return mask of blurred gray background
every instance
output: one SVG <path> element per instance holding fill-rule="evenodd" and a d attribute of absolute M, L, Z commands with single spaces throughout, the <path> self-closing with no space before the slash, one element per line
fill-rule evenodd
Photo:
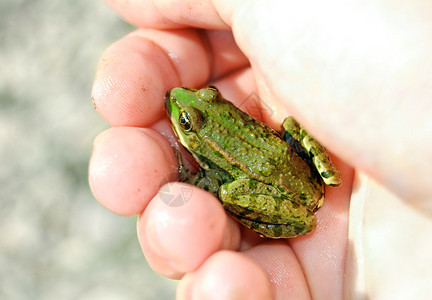
<path fill-rule="evenodd" d="M 1 0 L 0 5 L 0 256 L 0 299 L 174 299 L 176 282 L 160 277 L 149 268 L 142 254 L 136 237 L 135 226 L 136 218 L 127 218 L 116 216 L 105 209 L 92 197 L 87 180 L 87 168 L 94 137 L 108 126 L 94 109 L 90 97 L 91 86 L 98 59 L 105 48 L 122 36 L 133 29 L 116 15 L 100 0 L 57 1 L 53 0 Z"/>

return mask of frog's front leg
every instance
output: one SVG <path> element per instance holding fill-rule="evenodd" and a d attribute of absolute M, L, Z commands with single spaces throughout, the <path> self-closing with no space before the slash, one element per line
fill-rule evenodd
<path fill-rule="evenodd" d="M 182 157 L 180 153 L 176 149 L 176 155 L 178 159 L 179 167 L 179 171 L 180 181 L 188 183 L 194 185 L 211 193 L 217 197 L 219 188 L 222 183 L 222 179 L 218 172 L 213 170 L 205 171 L 201 169 L 199 172 L 193 173 L 184 165 Z"/>
<path fill-rule="evenodd" d="M 296 152 L 300 156 L 304 159 L 306 158 L 312 161 L 313 164 L 325 183 L 332 186 L 339 186 L 342 182 L 341 177 L 339 172 L 332 162 L 326 149 L 311 135 L 292 117 L 288 117 L 283 121 L 282 137 Z"/>
<path fill-rule="evenodd" d="M 316 219 L 313 213 L 303 206 L 291 201 L 290 196 L 282 193 L 274 186 L 265 184 L 252 179 L 239 179 L 232 182 L 224 184 L 220 187 L 219 193 L 219 197 L 225 209 L 233 215 L 239 222 L 266 237 L 273 238 L 288 238 L 306 234 L 312 231 L 316 225 Z"/>

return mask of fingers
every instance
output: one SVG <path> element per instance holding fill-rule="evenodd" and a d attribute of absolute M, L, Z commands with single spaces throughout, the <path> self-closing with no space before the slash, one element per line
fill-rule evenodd
<path fill-rule="evenodd" d="M 337 188 L 327 187 L 326 194 L 323 206 L 316 213 L 318 223 L 315 231 L 311 234 L 306 236 L 287 240 L 295 254 L 302 268 L 311 293 L 312 299 L 320 298 L 329 299 L 342 299 L 343 295 L 344 269 L 346 259 L 346 255 L 348 232 L 348 222 L 350 197 L 352 193 L 353 174 L 353 170 L 348 166 L 339 160 L 332 157 L 332 159 L 341 173 L 343 182 L 342 186 Z"/>
<path fill-rule="evenodd" d="M 319 226 L 314 234 L 286 241 L 269 241 L 261 238 L 246 249 L 244 254 L 219 251 L 221 249 L 238 249 L 240 236 L 238 225 L 228 218 L 216 199 L 200 189 L 179 183 L 170 184 L 169 190 L 162 188 L 160 194 L 156 196 L 138 221 L 139 240 L 144 253 L 149 263 L 156 272 L 171 278 L 179 278 L 185 273 L 178 290 L 179 299 L 201 299 L 215 297 L 215 299 L 229 299 L 228 295 L 234 290 L 247 299 L 249 295 L 259 295 L 257 299 L 266 299 L 267 295 L 273 295 L 275 299 L 308 299 L 323 295 L 330 299 L 342 298 L 343 274 L 346 248 L 349 195 L 351 191 L 352 173 L 350 167 L 344 167 L 336 160 L 345 181 L 342 188 L 328 190 L 325 203 L 319 212 Z M 193 189 L 191 200 L 177 202 L 176 196 L 184 194 L 186 189 Z M 243 255 L 253 258 L 253 263 Z"/>
<path fill-rule="evenodd" d="M 170 278 L 179 278 L 184 274 L 198 268 L 210 255 L 221 249 L 234 249 L 238 248 L 240 241 L 239 227 L 227 215 L 217 199 L 207 192 L 188 184 L 180 183 L 170 183 L 163 186 L 140 217 L 137 224 L 139 241 L 148 262 L 156 272 Z"/>
<path fill-rule="evenodd" d="M 269 241 L 245 251 L 246 255 L 258 263 L 265 271 L 268 278 L 270 279 L 271 287 L 275 299 L 311 299 L 309 285 L 295 252 L 291 248 L 286 241 Z M 331 297 L 327 299 L 338 299 Z"/>
<path fill-rule="evenodd" d="M 267 300 L 273 299 L 270 287 L 269 282 L 263 269 L 253 260 L 242 254 L 229 251 L 220 251 L 209 258 L 200 269 L 195 272 L 188 274 L 180 283 L 177 294 L 178 299 L 186 299 L 190 300 L 197 299 L 213 299 L 217 300 L 232 299 Z"/>
<path fill-rule="evenodd" d="M 221 18 L 213 6 L 212 1 L 206 0 L 179 1 L 169 0 L 135 0 L 131 1 L 111 0 L 105 0 L 105 2 L 125 19 L 131 23 L 140 27 L 169 28 L 194 27 L 216 30 L 224 30 L 229 28 Z"/>
<path fill-rule="evenodd" d="M 211 79 L 217 78 L 248 65 L 248 61 L 237 47 L 230 32 L 202 32 L 184 29 L 184 30 L 161 31 L 151 30 L 139 30 L 114 43 L 103 55 L 99 63 L 92 91 L 92 98 L 98 111 L 108 123 L 114 126 L 148 126 L 158 120 L 165 114 L 164 107 L 164 97 L 166 90 L 176 86 L 199 87 Z"/>
<path fill-rule="evenodd" d="M 162 179 L 175 174 L 177 162 L 171 147 L 164 137 L 154 130 L 137 128 L 112 128 L 101 133 L 95 141 L 93 152 L 89 167 L 89 181 L 93 194 L 102 205 L 117 214 L 127 216 L 135 215 L 142 212 L 150 200 L 158 192 Z"/>
<path fill-rule="evenodd" d="M 220 249 L 238 249 L 240 242 L 240 234 L 239 225 L 229 218 L 217 199 L 207 192 L 190 185 L 178 183 L 166 185 L 159 191 L 160 186 L 164 183 L 177 180 L 177 160 L 167 139 L 152 129 L 121 127 L 110 129 L 100 134 L 96 140 L 89 168 L 89 179 L 92 192 L 102 205 L 119 215 L 129 216 L 145 212 L 139 219 L 137 225 L 139 241 L 150 265 L 159 273 L 169 277 L 179 278 L 185 273 L 195 269 L 214 252 Z M 183 204 L 174 201 L 180 198 L 185 200 Z"/>
<path fill-rule="evenodd" d="M 228 251 L 220 251 L 211 256 L 199 269 L 186 275 L 179 284 L 177 296 L 181 299 L 280 299 L 311 299 L 309 286 L 300 264 L 294 252 L 285 241 L 269 241 L 251 248 L 243 253 L 235 253 Z M 337 297 L 328 297 L 328 299 L 337 299 Z M 326 283 L 325 279 L 319 282 Z"/>

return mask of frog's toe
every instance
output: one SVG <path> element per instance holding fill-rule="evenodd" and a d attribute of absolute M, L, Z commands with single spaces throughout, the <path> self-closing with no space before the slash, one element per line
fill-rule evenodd
<path fill-rule="evenodd" d="M 341 185 L 342 183 L 342 181 L 340 173 L 336 170 L 336 172 L 329 170 L 327 170 L 320 173 L 320 174 L 325 184 L 328 185 L 335 187 L 337 187 Z"/>

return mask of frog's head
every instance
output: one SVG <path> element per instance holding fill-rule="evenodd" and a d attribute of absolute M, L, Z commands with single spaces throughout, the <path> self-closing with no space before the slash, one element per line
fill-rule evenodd
<path fill-rule="evenodd" d="M 216 87 L 211 86 L 198 90 L 180 87 L 168 90 L 165 97 L 165 104 L 167 113 L 175 133 L 184 147 L 191 151 L 193 151 L 197 149 L 201 143 L 200 142 L 199 130 L 205 123 L 206 118 L 210 116 L 214 111 L 213 107 L 222 101 L 222 96 Z"/>

